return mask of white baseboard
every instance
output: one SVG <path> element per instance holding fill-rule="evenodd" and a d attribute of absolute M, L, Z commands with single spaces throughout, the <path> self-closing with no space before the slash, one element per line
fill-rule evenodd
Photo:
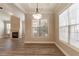
<path fill-rule="evenodd" d="M 69 54 L 64 50 L 55 42 L 55 45 L 67 56 L 69 56 Z"/>

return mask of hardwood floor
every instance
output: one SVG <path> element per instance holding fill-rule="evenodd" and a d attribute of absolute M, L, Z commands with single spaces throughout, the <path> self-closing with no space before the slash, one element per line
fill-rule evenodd
<path fill-rule="evenodd" d="M 0 55 L 3 56 L 64 56 L 64 54 L 57 48 L 55 44 L 23 44 L 22 40 L 21 42 L 22 39 L 0 39 Z"/>

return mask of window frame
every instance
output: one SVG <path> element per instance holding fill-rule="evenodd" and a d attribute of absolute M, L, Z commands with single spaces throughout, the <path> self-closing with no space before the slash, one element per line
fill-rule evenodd
<path fill-rule="evenodd" d="M 6 33 L 8 34 L 10 34 L 11 32 L 11 26 L 10 22 L 7 22 L 6 25 Z M 9 33 L 8 32 L 8 23 L 10 26 L 10 28 L 9 31 L 10 29 Z"/>
<path fill-rule="evenodd" d="M 49 22 L 48 22 L 48 19 L 41 19 L 41 20 L 46 20 L 47 21 L 47 36 L 35 36 L 33 35 L 33 28 L 38 28 L 38 27 L 33 27 L 31 26 L 31 36 L 32 36 L 32 38 L 48 38 L 49 35 Z M 34 23 L 31 21 L 31 24 Z M 36 18 L 35 20 L 37 20 Z M 34 20 L 34 19 L 33 19 Z M 40 20 L 40 19 L 39 20 Z"/>
<path fill-rule="evenodd" d="M 75 46 L 71 44 L 71 40 L 72 40 L 70 36 L 71 36 L 71 28 L 72 26 L 77 27 L 79 24 L 75 23 L 77 24 L 70 24 L 71 20 L 70 22 L 70 16 L 69 18 L 70 15 L 69 10 L 70 12 L 69 8 L 70 10 L 71 6 L 75 5 L 73 4 L 68 8 L 66 10 L 68 9 L 68 21 L 69 19 L 68 24 L 69 22 L 68 29 L 68 43 L 63 40 L 62 41 L 59 37 L 59 41 L 63 42 L 64 43 L 69 45 L 69 47 L 75 47 L 76 50 L 78 50 L 79 48 L 78 46 Z M 65 10 L 60 14 L 58 15 L 60 16 Z M 74 20 L 77 21 L 77 19 Z M 60 17 L 59 20 L 60 22 Z M 60 30 L 60 25 L 59 28 Z M 60 38 L 60 33 L 59 36 Z M 77 38 L 78 39 L 79 41 L 79 38 Z M 65 27 L 64 25 L 63 27 Z M 76 15 L 77 17 L 77 14 Z M 59 24 L 60 24 L 60 23 L 59 22 Z M 75 31 L 76 31 L 76 30 L 75 29 Z M 78 33 L 77 32 L 77 34 L 78 34 Z M 75 39 L 74 38 L 74 40 L 75 40 Z"/>

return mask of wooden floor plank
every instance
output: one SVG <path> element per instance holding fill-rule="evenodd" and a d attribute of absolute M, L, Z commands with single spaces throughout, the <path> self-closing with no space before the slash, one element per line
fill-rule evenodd
<path fill-rule="evenodd" d="M 17 39 L 5 39 L 3 42 L 0 38 L 0 55 L 7 56 L 64 56 L 64 55 L 55 44 L 37 44 L 37 43 L 35 44 L 31 43 L 33 44 L 29 43 L 31 44 L 26 43 L 28 44 L 23 44 L 23 42 L 22 42 Z"/>

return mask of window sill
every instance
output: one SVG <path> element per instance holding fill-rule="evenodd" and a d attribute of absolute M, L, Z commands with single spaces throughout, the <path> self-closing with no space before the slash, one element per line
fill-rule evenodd
<path fill-rule="evenodd" d="M 64 41 L 59 40 L 59 41 L 72 49 L 78 52 L 79 52 L 79 48 L 76 47 L 68 43 L 67 43 Z"/>

